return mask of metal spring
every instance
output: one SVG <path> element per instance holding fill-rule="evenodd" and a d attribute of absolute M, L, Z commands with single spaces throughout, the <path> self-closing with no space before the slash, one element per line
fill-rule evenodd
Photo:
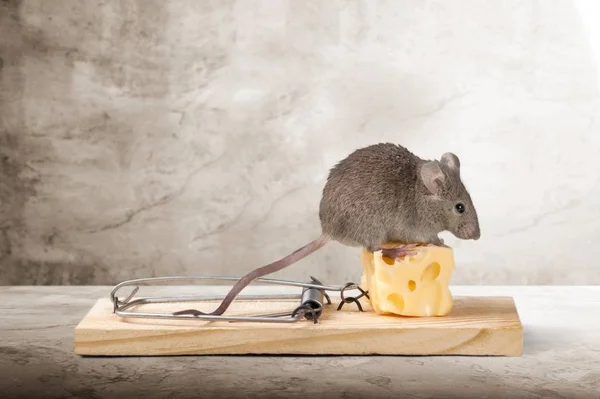
<path fill-rule="evenodd" d="M 341 300 L 337 308 L 338 311 L 342 309 L 343 305 L 349 303 L 355 303 L 357 306 L 360 312 L 363 312 L 363 309 L 360 303 L 359 299 L 363 297 L 363 296 L 369 299 L 368 291 L 363 290 L 361 287 L 353 283 L 347 283 L 340 292 Z M 350 289 L 348 288 L 357 289 L 362 293 L 357 296 L 353 297 L 345 297 L 344 294 L 345 290 Z"/>

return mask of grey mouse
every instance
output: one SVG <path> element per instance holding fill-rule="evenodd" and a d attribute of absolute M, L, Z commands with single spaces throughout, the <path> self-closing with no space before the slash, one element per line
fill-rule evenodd
<path fill-rule="evenodd" d="M 296 262 L 321 248 L 331 239 L 352 247 L 362 247 L 374 251 L 381 250 L 384 256 L 394 258 L 402 257 L 414 253 L 410 250 L 418 244 L 444 246 L 443 242 L 437 235 L 443 231 L 449 231 L 458 238 L 476 240 L 480 238 L 480 229 L 477 213 L 471 198 L 460 177 L 460 160 L 454 153 L 444 153 L 439 160 L 423 160 L 402 146 L 390 143 L 380 143 L 356 150 L 331 169 L 321 198 L 319 214 L 322 230 L 320 237 L 289 255 L 277 261 L 254 270 L 239 279 L 214 312 L 204 313 L 194 309 L 181 311 L 175 314 L 222 315 L 242 289 L 259 277 L 276 272 Z M 393 248 L 380 247 L 389 242 L 403 243 Z"/>

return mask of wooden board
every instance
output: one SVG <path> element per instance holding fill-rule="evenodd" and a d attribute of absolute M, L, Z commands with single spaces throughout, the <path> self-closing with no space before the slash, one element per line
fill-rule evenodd
<path fill-rule="evenodd" d="M 219 354 L 293 354 L 316 355 L 474 355 L 520 356 L 523 348 L 523 330 L 513 299 L 509 297 L 455 297 L 452 312 L 446 317 L 414 318 L 378 315 L 372 311 L 367 301 L 361 301 L 366 312 L 359 312 L 355 305 L 348 304 L 340 311 L 336 311 L 336 304 L 326 306 L 318 324 L 305 320 L 291 324 L 235 323 L 192 320 L 121 318 L 112 313 L 112 303 L 107 299 L 100 299 L 75 329 L 75 352 L 80 355 L 139 356 Z M 260 314 L 290 310 L 297 306 L 297 301 L 240 301 L 232 305 L 226 314 Z M 217 302 L 143 305 L 134 311 L 174 311 L 191 308 L 207 311 L 216 308 Z"/>

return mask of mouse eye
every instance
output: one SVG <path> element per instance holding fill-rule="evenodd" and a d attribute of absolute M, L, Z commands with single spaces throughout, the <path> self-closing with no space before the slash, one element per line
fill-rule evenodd
<path fill-rule="evenodd" d="M 456 211 L 461 214 L 465 211 L 465 207 L 463 203 L 457 203 L 455 206 Z"/>

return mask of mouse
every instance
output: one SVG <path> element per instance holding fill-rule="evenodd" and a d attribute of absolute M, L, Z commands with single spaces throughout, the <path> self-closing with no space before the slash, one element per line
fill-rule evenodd
<path fill-rule="evenodd" d="M 174 314 L 219 315 L 224 313 L 235 298 L 245 287 L 258 278 L 282 270 L 318 250 L 332 240 L 347 246 L 365 248 L 372 252 L 381 251 L 383 256 L 395 259 L 414 254 L 415 247 L 425 245 L 446 246 L 438 234 L 446 230 L 462 240 L 478 240 L 481 234 L 477 212 L 469 192 L 462 181 L 460 171 L 461 166 L 458 156 L 451 152 L 444 153 L 439 160 L 422 159 L 403 146 L 386 141 L 357 149 L 330 169 L 322 194 L 319 206 L 319 217 L 322 231 L 319 237 L 281 259 L 251 271 L 237 281 L 214 312 L 206 313 L 193 309 L 180 311 Z M 392 247 L 381 247 L 388 243 L 399 243 Z"/>

